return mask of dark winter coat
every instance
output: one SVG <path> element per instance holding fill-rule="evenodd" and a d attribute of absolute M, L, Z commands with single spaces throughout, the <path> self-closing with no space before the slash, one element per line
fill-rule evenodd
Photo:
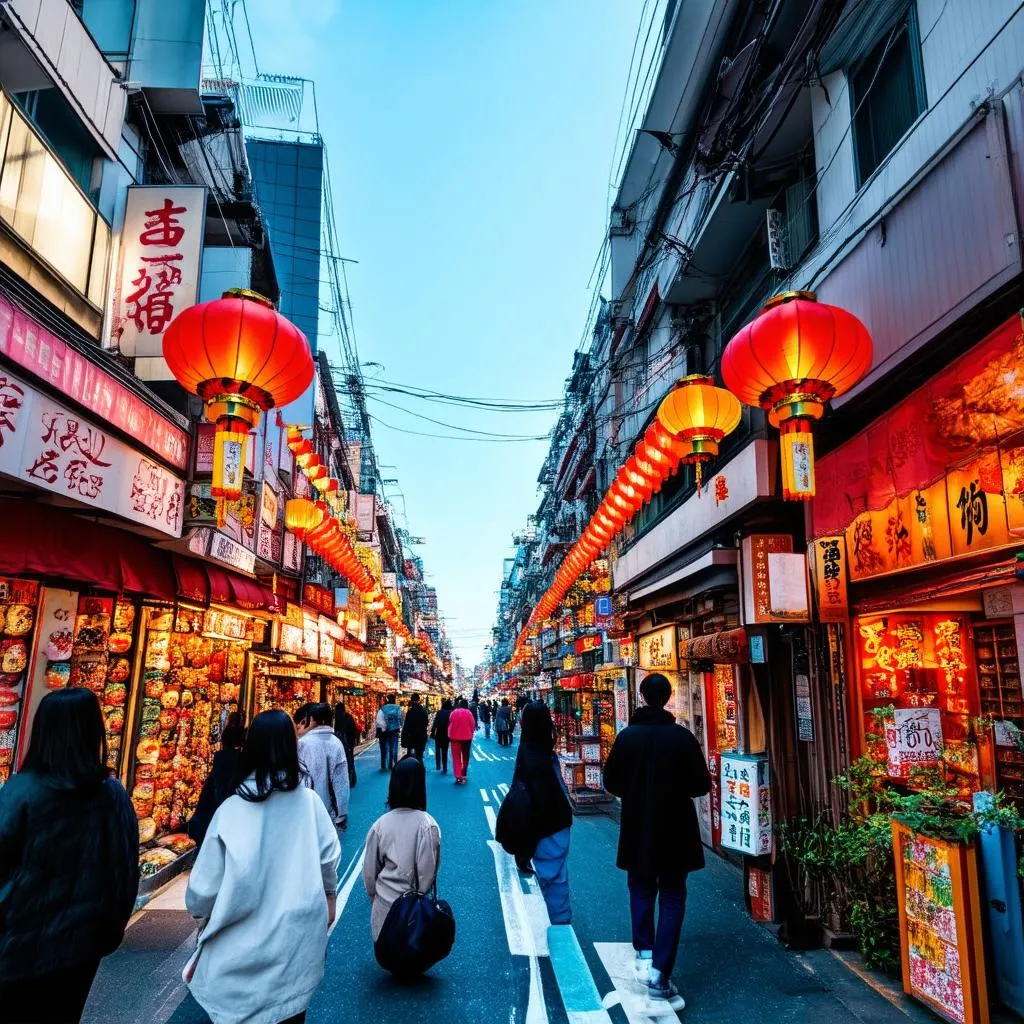
<path fill-rule="evenodd" d="M 480 721 L 486 725 L 491 723 L 492 719 L 492 712 L 491 707 L 485 703 L 480 705 L 479 712 Z"/>
<path fill-rule="evenodd" d="M 222 749 L 214 754 L 211 770 L 204 782 L 196 808 L 187 825 L 187 833 L 198 845 L 202 844 L 214 814 L 223 802 L 233 793 L 232 786 L 237 765 L 241 755 L 240 750 L 230 749 Z"/>
<path fill-rule="evenodd" d="M 401 745 L 407 749 L 416 749 L 425 747 L 427 740 L 429 716 L 423 704 L 410 704 L 406 712 L 405 719 L 401 735 Z"/>
<path fill-rule="evenodd" d="M 137 816 L 123 787 L 114 779 L 77 788 L 27 770 L 14 775 L 0 790 L 0 982 L 28 978 L 86 965 L 118 948 L 134 907 L 139 881 L 139 837 Z"/>
<path fill-rule="evenodd" d="M 436 740 L 444 743 L 448 742 L 448 724 L 451 714 L 451 709 L 442 709 L 437 711 L 434 717 L 430 732 L 430 736 Z"/>
<path fill-rule="evenodd" d="M 495 728 L 501 732 L 510 731 L 511 727 L 511 707 L 503 705 L 498 709 L 495 721 Z"/>
<path fill-rule="evenodd" d="M 710 777 L 704 756 L 694 734 L 676 723 L 670 712 L 643 706 L 633 715 L 628 726 L 616 738 L 606 764 L 604 774 L 605 788 L 622 801 L 617 866 L 626 871 L 648 877 L 679 874 L 704 868 L 704 853 L 693 799 L 707 794 L 710 789 Z"/>
<path fill-rule="evenodd" d="M 357 730 L 354 718 L 347 710 L 341 710 L 335 713 L 334 729 L 335 735 L 341 740 L 347 751 L 353 750 L 357 740 Z"/>
<path fill-rule="evenodd" d="M 513 785 L 518 781 L 523 782 L 529 795 L 533 821 L 534 847 L 539 840 L 571 827 L 573 819 L 571 806 L 561 781 L 557 756 L 536 746 L 520 745 L 513 777 Z"/>

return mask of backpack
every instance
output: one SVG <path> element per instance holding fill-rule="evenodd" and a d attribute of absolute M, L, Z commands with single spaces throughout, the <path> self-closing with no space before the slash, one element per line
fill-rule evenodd
<path fill-rule="evenodd" d="M 532 801 L 525 784 L 521 780 L 514 783 L 502 802 L 497 815 L 495 836 L 496 840 L 508 854 L 521 857 L 532 857 L 539 841 L 535 828 Z"/>
<path fill-rule="evenodd" d="M 386 727 L 386 732 L 392 732 L 399 731 L 402 726 L 402 712 L 400 707 L 396 704 L 387 704 L 383 706 L 383 711 Z"/>

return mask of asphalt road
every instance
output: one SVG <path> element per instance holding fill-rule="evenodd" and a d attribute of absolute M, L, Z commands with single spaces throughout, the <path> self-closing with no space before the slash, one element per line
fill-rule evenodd
<path fill-rule="evenodd" d="M 340 900 L 345 904 L 329 944 L 326 976 L 309 1010 L 309 1024 L 378 1024 L 385 1021 L 446 1021 L 512 1024 L 670 1024 L 678 1015 L 653 1007 L 628 976 L 632 957 L 625 878 L 613 865 L 618 825 L 604 816 L 575 819 L 570 866 L 574 924 L 549 933 L 543 902 L 534 882 L 518 875 L 511 860 L 492 843 L 493 815 L 512 774 L 514 752 L 478 735 L 467 787 L 459 787 L 433 770 L 432 747 L 428 749 L 428 807 L 442 829 L 441 895 L 451 903 L 457 920 L 457 942 L 450 957 L 417 983 L 398 984 L 376 966 L 371 945 L 368 902 L 359 875 L 363 836 L 384 809 L 387 781 L 375 749 L 361 755 L 342 857 Z M 688 1003 L 682 1018 L 709 1022 L 870 1021 L 876 1024 L 931 1018 L 911 1007 L 893 1005 L 825 952 L 798 956 L 783 950 L 767 932 L 750 921 L 742 904 L 742 877 L 711 854 L 708 869 L 691 877 L 688 914 L 675 980 Z M 194 944 L 194 928 L 182 906 L 183 879 L 154 901 L 132 922 L 121 949 L 102 964 L 84 1019 L 89 1024 L 201 1024 L 208 1019 L 181 984 L 180 971 Z"/>

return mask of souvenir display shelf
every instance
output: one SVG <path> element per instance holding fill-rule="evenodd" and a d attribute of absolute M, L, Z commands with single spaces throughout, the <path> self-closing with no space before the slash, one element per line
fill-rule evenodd
<path fill-rule="evenodd" d="M 996 785 L 1017 802 L 1024 802 L 1024 751 L 1020 750 L 1014 738 L 1024 727 L 1024 703 L 1015 631 L 1012 619 L 1003 622 L 975 623 L 973 629 L 976 669 L 979 685 L 982 717 L 994 721 Z"/>

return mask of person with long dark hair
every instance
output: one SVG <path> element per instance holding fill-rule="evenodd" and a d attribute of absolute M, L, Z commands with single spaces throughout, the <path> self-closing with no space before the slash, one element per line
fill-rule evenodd
<path fill-rule="evenodd" d="M 217 1024 L 247 1024 L 254 1021 L 301 1024 L 310 1001 L 323 976 L 328 929 L 336 913 L 337 867 L 341 849 L 334 825 L 319 795 L 303 785 L 294 724 L 284 711 L 274 710 L 258 714 L 251 723 L 236 771 L 234 793 L 215 812 L 186 889 L 186 909 L 200 921 L 198 944 L 183 973 L 193 995 Z"/>
<path fill-rule="evenodd" d="M 139 881 L 137 817 L 126 792 L 108 770 L 106 736 L 99 702 L 90 690 L 71 687 L 48 694 L 38 706 L 23 767 L 0 790 L 0 993 L 0 1021 L 15 1024 L 61 1024 L 79 1021 L 101 958 L 117 950 L 135 905 Z"/>
<path fill-rule="evenodd" d="M 213 816 L 217 809 L 233 792 L 233 784 L 245 737 L 245 729 L 239 724 L 228 724 L 221 735 L 221 749 L 214 754 L 211 770 L 205 779 L 196 808 L 187 825 L 188 835 L 201 847 Z"/>
<path fill-rule="evenodd" d="M 521 737 L 512 784 L 522 781 L 529 797 L 531 812 L 531 832 L 524 851 L 516 858 L 521 869 L 529 870 L 531 859 L 552 924 L 571 924 L 571 912 L 568 876 L 568 857 L 573 814 L 561 775 L 558 758 L 554 751 L 555 732 L 550 711 L 546 704 L 538 701 L 526 705 L 521 714 Z"/>
<path fill-rule="evenodd" d="M 436 821 L 427 813 L 426 774 L 422 760 L 408 754 L 398 762 L 391 775 L 388 797 L 388 811 L 373 824 L 367 837 L 363 870 L 364 886 L 372 902 L 371 929 L 372 939 L 376 942 L 393 903 L 404 893 L 412 889 L 427 893 L 435 882 L 440 858 L 440 831 Z"/>

